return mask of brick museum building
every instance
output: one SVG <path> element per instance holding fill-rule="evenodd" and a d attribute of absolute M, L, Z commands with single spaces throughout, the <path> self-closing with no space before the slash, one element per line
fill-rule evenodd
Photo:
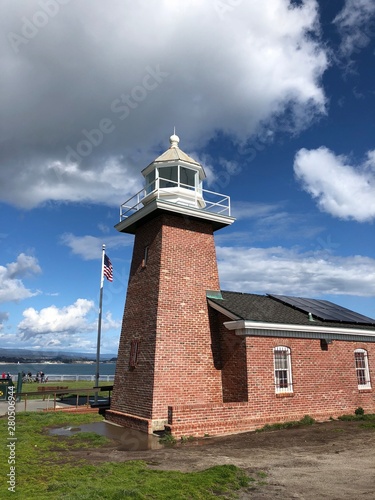
<path fill-rule="evenodd" d="M 220 290 L 214 239 L 214 232 L 235 222 L 230 213 L 230 197 L 204 190 L 202 185 L 205 175 L 203 167 L 179 148 L 179 137 L 171 135 L 170 148 L 142 171 L 146 187 L 121 206 L 121 220 L 115 227 L 118 231 L 135 235 L 133 253 L 122 326 L 111 407 L 105 414 L 109 421 L 151 433 L 169 428 L 175 437 L 186 436 L 221 435 L 253 430 L 266 424 L 300 419 L 307 415 L 319 420 L 354 412 L 360 406 L 368 413 L 375 413 L 374 383 L 375 379 L 375 320 L 324 300 L 275 295 L 259 295 Z"/>

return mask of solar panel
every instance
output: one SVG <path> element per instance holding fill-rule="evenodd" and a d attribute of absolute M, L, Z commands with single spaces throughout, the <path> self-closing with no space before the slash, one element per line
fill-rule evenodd
<path fill-rule="evenodd" d="M 328 301 L 324 300 L 313 299 L 280 295 L 274 295 L 268 294 L 268 296 L 291 306 L 302 311 L 313 315 L 322 320 L 329 320 L 342 322 L 375 325 L 375 320 Z"/>

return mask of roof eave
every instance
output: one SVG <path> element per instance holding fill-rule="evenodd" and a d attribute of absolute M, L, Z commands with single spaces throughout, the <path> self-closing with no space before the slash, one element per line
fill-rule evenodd
<path fill-rule="evenodd" d="M 242 318 L 240 316 L 236 315 L 232 312 L 213 301 L 208 298 L 208 303 L 211 307 L 229 318 L 233 320 L 242 320 Z"/>
<path fill-rule="evenodd" d="M 312 325 L 274 323 L 260 322 L 240 319 L 223 323 L 228 330 L 234 330 L 236 335 L 245 336 L 290 336 L 300 338 L 330 338 L 354 340 L 363 340 L 375 342 L 375 330 L 370 330 L 353 328 L 331 327 Z"/>

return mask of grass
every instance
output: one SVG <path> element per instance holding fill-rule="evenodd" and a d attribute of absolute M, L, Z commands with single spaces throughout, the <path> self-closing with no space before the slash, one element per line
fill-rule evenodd
<path fill-rule="evenodd" d="M 176 471 L 161 471 L 153 470 L 143 461 L 131 461 L 120 463 L 105 462 L 108 439 L 93 433 L 80 433 L 69 436 L 50 435 L 46 430 L 51 427 L 78 427 L 83 424 L 100 421 L 102 417 L 97 414 L 67 414 L 62 412 L 46 413 L 23 412 L 16 415 L 16 494 L 8 492 L 5 485 L 0 488 L 1 499 L 13 498 L 42 500 L 47 499 L 89 500 L 104 499 L 112 500 L 121 499 L 195 499 L 234 498 L 237 490 L 248 485 L 252 480 L 240 469 L 231 465 L 216 466 L 200 472 L 183 473 Z M 91 448 L 103 448 L 103 463 L 91 464 L 84 458 Z M 4 450 L 8 434 L 6 417 L 1 417 L 0 422 L 0 434 Z M 0 475 L 4 479 L 9 471 L 7 452 L 0 457 Z"/>
<path fill-rule="evenodd" d="M 257 483 L 255 483 L 259 486 L 262 486 L 268 484 L 266 480 L 268 476 L 268 475 L 266 472 L 262 471 L 257 471 L 256 475 L 257 477 Z"/>
<path fill-rule="evenodd" d="M 88 448 L 101 447 L 111 443 L 111 440 L 94 432 L 81 432 L 68 436 L 53 436 L 53 451 L 60 451 L 72 449 L 83 449 Z"/>
<path fill-rule="evenodd" d="M 171 434 L 169 433 L 167 433 L 159 439 L 159 442 L 165 445 L 166 446 L 172 446 L 176 444 L 177 443 L 177 439 Z"/>
<path fill-rule="evenodd" d="M 342 421 L 359 421 L 363 422 L 360 427 L 371 428 L 375 429 L 375 414 L 368 414 L 356 413 L 358 414 L 353 414 L 343 415 L 337 418 Z"/>
<path fill-rule="evenodd" d="M 311 425 L 315 423 L 315 420 L 311 417 L 309 415 L 305 415 L 303 418 L 298 421 L 293 421 L 271 424 L 267 424 L 261 428 L 256 431 L 257 432 L 272 431 L 274 430 L 287 429 L 300 427 L 306 425 Z"/>
<path fill-rule="evenodd" d="M 306 425 L 311 425 L 316 422 L 313 418 L 306 414 L 301 420 L 297 421 L 293 421 L 271 424 L 267 424 L 261 428 L 255 431 L 256 432 L 272 431 L 277 430 L 284 429 L 297 428 Z M 364 421 L 361 427 L 371 428 L 375 428 L 375 414 L 366 414 L 357 411 L 353 414 L 339 416 L 337 420 L 346 421 Z M 331 418 L 329 419 L 333 421 L 335 419 Z"/>
<path fill-rule="evenodd" d="M 159 440 L 160 443 L 164 444 L 164 446 L 173 446 L 179 442 L 179 443 L 184 444 L 195 441 L 198 439 L 193 436 L 182 436 L 178 441 L 172 434 L 168 433 L 165 433 Z"/>
<path fill-rule="evenodd" d="M 91 389 L 94 385 L 94 381 L 64 381 L 60 382 L 53 381 L 41 384 L 33 382 L 31 383 L 22 383 L 22 392 L 25 393 L 32 392 L 36 392 L 40 386 L 45 387 L 47 391 L 49 387 L 68 387 L 70 394 L 75 394 L 79 393 L 80 389 Z M 44 395 L 41 393 L 37 395 L 28 395 L 26 399 L 39 399 Z M 104 391 L 105 392 L 97 394 L 107 396 L 108 392 Z M 107 382 L 101 385 L 109 385 Z M 86 392 L 81 394 L 87 396 Z M 94 391 L 89 394 L 94 395 Z"/>

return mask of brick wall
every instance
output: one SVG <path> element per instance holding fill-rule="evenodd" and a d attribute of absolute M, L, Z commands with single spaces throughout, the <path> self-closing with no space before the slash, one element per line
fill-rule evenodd
<path fill-rule="evenodd" d="M 156 339 L 156 316 L 155 312 L 158 304 L 161 242 L 161 220 L 146 224 L 138 229 L 135 239 L 126 300 L 123 318 L 111 405 L 112 410 L 126 414 L 135 414 L 146 419 L 150 419 L 152 415 L 152 403 L 154 380 L 154 359 Z M 138 367 L 130 372 L 129 365 L 130 346 L 132 340 L 139 340 Z M 149 246 L 147 268 L 141 268 L 146 246 Z"/>
<path fill-rule="evenodd" d="M 169 423 L 173 433 L 177 437 L 190 435 L 197 436 L 226 434 L 256 429 L 266 424 L 300 419 L 307 414 L 318 420 L 324 420 L 347 413 L 353 413 L 358 406 L 364 407 L 366 413 L 375 413 L 375 405 L 374 390 L 359 391 L 357 381 L 354 360 L 354 349 L 363 348 L 367 350 L 372 384 L 375 385 L 375 344 L 357 342 L 335 341 L 329 345 L 327 352 L 321 349 L 319 340 L 301 339 L 248 337 L 245 339 L 248 373 L 248 402 L 235 402 L 218 405 L 178 405 L 171 407 Z M 273 348 L 277 346 L 285 346 L 291 348 L 291 357 L 294 394 L 279 395 L 275 393 L 273 367 Z"/>
<path fill-rule="evenodd" d="M 212 225 L 205 221 L 196 221 L 171 214 L 163 214 L 139 227 L 136 234 L 124 313 L 111 407 L 106 416 L 109 420 L 148 432 L 164 427 L 168 419 L 174 435 L 215 435 L 251 430 L 269 423 L 299 419 L 307 414 L 320 420 L 352 412 L 361 405 L 367 413 L 375 412 L 374 391 L 358 391 L 354 360 L 354 350 L 361 347 L 367 350 L 373 386 L 375 382 L 375 345 L 358 342 L 335 341 L 328 345 L 328 350 L 322 350 L 319 340 L 288 338 L 239 337 L 225 329 L 223 322 L 228 319 L 207 307 L 206 290 L 219 290 L 219 285 Z M 290 347 L 294 394 L 275 394 L 273 356 L 273 349 L 277 346 Z M 133 370 L 129 367 L 130 345 L 135 340 L 139 342 L 138 365 Z M 149 247 L 147 263 L 142 262 L 145 256 L 145 247 Z"/>
<path fill-rule="evenodd" d="M 211 334 L 206 296 L 206 289 L 219 289 L 219 283 L 212 226 L 209 222 L 193 220 L 168 214 L 164 214 L 139 228 L 136 234 L 117 362 L 111 410 L 129 415 L 137 415 L 146 419 L 167 419 L 168 405 L 206 403 L 222 402 L 221 385 L 221 372 L 214 367 Z M 133 370 L 129 370 L 130 344 L 132 340 L 139 340 L 138 366 Z M 145 246 L 148 246 L 148 259 L 146 267 L 142 267 Z"/>
<path fill-rule="evenodd" d="M 229 332 L 222 324 L 222 329 L 227 330 L 221 334 L 222 364 L 222 394 L 223 402 L 244 402 L 248 401 L 248 395 L 249 389 L 248 385 L 247 368 L 246 339 L 242 337 L 236 336 L 233 332 Z"/>

